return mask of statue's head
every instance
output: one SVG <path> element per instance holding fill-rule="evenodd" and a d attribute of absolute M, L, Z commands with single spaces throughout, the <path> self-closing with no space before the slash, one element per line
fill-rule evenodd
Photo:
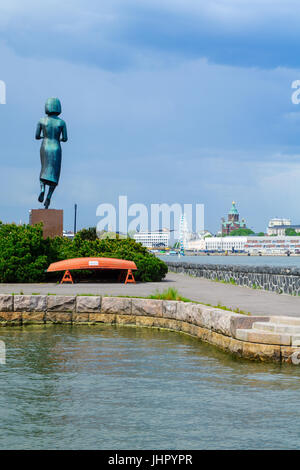
<path fill-rule="evenodd" d="M 59 116 L 57 115 L 61 114 L 61 104 L 59 99 L 57 98 L 48 98 L 45 105 L 45 113 L 48 115 L 54 115 Z"/>

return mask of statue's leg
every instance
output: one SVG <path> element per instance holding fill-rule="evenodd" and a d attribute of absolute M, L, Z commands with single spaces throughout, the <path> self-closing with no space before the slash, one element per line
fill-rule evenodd
<path fill-rule="evenodd" d="M 44 198 L 45 190 L 45 183 L 41 181 L 40 182 L 40 187 L 41 191 L 39 196 L 38 199 L 39 202 L 43 202 Z"/>
<path fill-rule="evenodd" d="M 48 192 L 47 197 L 44 204 L 46 209 L 49 207 L 52 195 L 55 189 L 56 185 L 49 185 L 49 189 Z"/>

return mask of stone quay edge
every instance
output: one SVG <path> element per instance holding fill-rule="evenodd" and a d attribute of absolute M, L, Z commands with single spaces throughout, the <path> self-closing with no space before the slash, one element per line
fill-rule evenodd
<path fill-rule="evenodd" d="M 265 290 L 273 292 L 282 293 L 293 295 L 300 295 L 300 269 L 296 267 L 260 266 L 238 265 L 204 264 L 170 261 L 166 261 L 169 271 L 177 273 L 183 273 L 191 276 L 204 278 L 216 281 L 222 281 L 241 286 Z"/>
<path fill-rule="evenodd" d="M 271 316 L 249 316 L 218 308 L 207 306 L 199 303 L 136 298 L 97 296 L 30 295 L 2 295 L 0 297 L 0 327 L 34 324 L 87 324 L 91 325 L 104 324 L 109 324 L 164 328 L 188 334 L 214 345 L 223 350 L 241 357 L 254 360 L 284 362 L 298 365 L 300 361 L 299 319 L 287 316 L 278 318 L 275 325 Z"/>

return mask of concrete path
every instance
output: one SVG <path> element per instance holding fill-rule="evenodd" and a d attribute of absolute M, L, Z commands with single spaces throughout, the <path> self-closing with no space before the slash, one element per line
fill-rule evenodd
<path fill-rule="evenodd" d="M 182 296 L 201 302 L 210 304 L 215 306 L 219 303 L 229 308 L 239 309 L 254 315 L 281 315 L 296 316 L 300 317 L 300 297 L 278 294 L 270 292 L 216 282 L 200 278 L 195 278 L 182 274 L 168 273 L 166 278 L 163 282 L 129 284 L 125 285 L 123 284 L 111 283 L 104 284 L 80 283 L 72 285 L 65 284 L 61 285 L 52 283 L 30 284 L 0 284 L 0 293 L 30 294 L 34 293 L 43 294 L 53 293 L 66 295 L 85 294 L 103 295 L 144 296 L 148 296 L 157 290 L 162 291 L 167 288 L 172 287 L 176 288 Z"/>

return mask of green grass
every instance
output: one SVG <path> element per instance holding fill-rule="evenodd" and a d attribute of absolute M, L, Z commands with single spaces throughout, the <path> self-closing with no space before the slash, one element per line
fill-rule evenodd
<path fill-rule="evenodd" d="M 220 303 L 218 303 L 217 308 L 219 308 L 223 310 L 229 311 L 233 311 L 232 312 L 241 314 L 246 315 L 251 315 L 251 313 L 250 312 L 246 312 L 238 308 L 232 309 L 234 308 L 229 308 L 225 306 L 224 306 Z"/>
<path fill-rule="evenodd" d="M 79 296 L 97 296 L 97 294 L 85 293 L 81 293 L 83 294 L 76 294 L 77 298 Z"/>
<path fill-rule="evenodd" d="M 211 281 L 227 284 L 238 285 L 234 278 L 231 277 L 229 280 L 230 281 L 225 281 L 227 280 L 217 278 L 211 279 L 209 280 L 213 280 Z"/>
<path fill-rule="evenodd" d="M 150 299 L 169 300 L 182 301 L 187 302 L 191 302 L 191 300 L 180 295 L 177 289 L 173 288 L 168 288 L 170 289 L 166 289 L 162 292 L 157 291 L 153 294 L 148 297 Z"/>
<path fill-rule="evenodd" d="M 250 316 L 251 316 L 251 313 L 249 312 L 244 311 L 238 308 L 230 308 L 221 304 L 222 303 L 218 302 L 218 305 L 214 305 L 207 303 L 200 302 L 196 302 L 194 303 L 198 303 L 215 308 L 221 309 L 226 311 L 230 311 L 236 313 L 245 315 Z"/>

